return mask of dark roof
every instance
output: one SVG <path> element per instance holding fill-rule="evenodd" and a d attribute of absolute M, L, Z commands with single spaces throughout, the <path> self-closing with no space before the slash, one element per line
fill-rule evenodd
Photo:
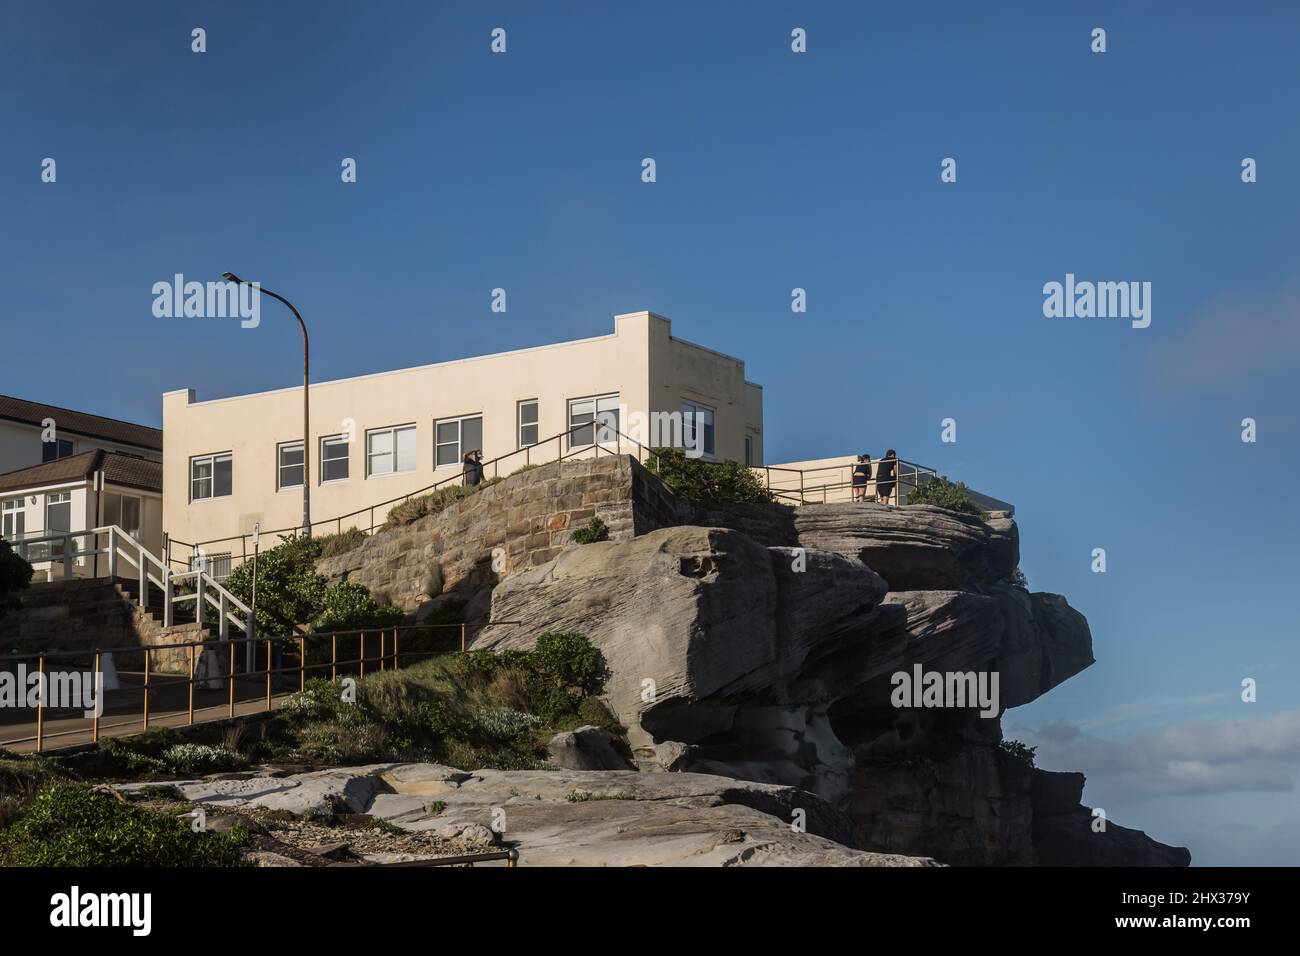
<path fill-rule="evenodd" d="M 162 464 L 122 454 L 100 450 L 88 452 L 29 467 L 0 474 L 0 492 L 34 489 L 59 484 L 87 480 L 97 471 L 103 469 L 106 483 L 162 493 Z"/>
<path fill-rule="evenodd" d="M 68 432 L 84 436 L 158 451 L 162 451 L 162 430 L 105 417 L 25 400 L 0 394 L 0 418 L 40 427 L 44 419 L 53 419 L 59 432 Z"/>

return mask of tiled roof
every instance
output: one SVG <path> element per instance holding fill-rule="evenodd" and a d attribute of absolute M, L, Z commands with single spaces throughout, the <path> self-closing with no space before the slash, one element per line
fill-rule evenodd
<path fill-rule="evenodd" d="M 40 427 L 44 419 L 53 419 L 58 431 L 159 451 L 162 449 L 162 430 L 13 397 L 0 395 L 0 418 Z"/>
<path fill-rule="evenodd" d="M 31 489 L 72 482 L 87 480 L 98 470 L 104 470 L 106 483 L 162 493 L 162 467 L 161 463 L 101 450 L 88 452 L 9 472 L 0 475 L 0 493 Z"/>

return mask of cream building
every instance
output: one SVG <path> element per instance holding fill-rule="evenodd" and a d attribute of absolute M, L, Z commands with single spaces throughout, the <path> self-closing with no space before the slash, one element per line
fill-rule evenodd
<path fill-rule="evenodd" d="M 686 436 L 705 458 L 763 463 L 763 389 L 745 379 L 744 361 L 673 337 L 669 320 L 648 311 L 615 316 L 614 333 L 586 339 L 327 382 L 311 383 L 310 474 L 311 513 L 316 534 L 369 525 L 368 508 L 460 475 L 464 453 L 480 447 L 485 461 L 516 452 L 496 467 L 503 476 L 528 463 L 545 463 L 561 455 L 591 453 L 594 436 L 605 450 L 636 451 L 620 434 L 652 446 L 670 443 L 646 429 L 653 413 L 681 415 L 697 429 Z M 164 524 L 176 556 L 198 543 L 218 568 L 227 552 L 238 565 L 255 523 L 267 533 L 300 526 L 302 507 L 302 387 L 199 402 L 188 388 L 163 394 Z M 373 520 L 382 524 L 388 508 L 377 508 Z"/>

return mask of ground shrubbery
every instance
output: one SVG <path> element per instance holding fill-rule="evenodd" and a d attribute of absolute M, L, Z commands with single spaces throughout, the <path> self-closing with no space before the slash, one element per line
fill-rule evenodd
<path fill-rule="evenodd" d="M 732 460 L 713 462 L 689 457 L 680 449 L 659 448 L 645 463 L 648 470 L 659 477 L 670 490 L 685 498 L 707 502 L 771 502 L 775 498 L 749 467 Z"/>
<path fill-rule="evenodd" d="M 320 548 L 319 557 L 328 558 L 351 552 L 361 546 L 368 538 L 367 534 L 356 527 L 334 534 L 324 535 L 314 539 L 318 542 Z"/>
<path fill-rule="evenodd" d="M 373 598 L 363 586 L 350 583 L 330 585 L 325 577 L 317 573 L 315 566 L 326 544 L 336 541 L 340 536 L 309 539 L 294 535 L 279 545 L 261 552 L 257 566 L 257 634 L 269 637 L 283 637 L 293 635 L 297 627 L 309 627 L 315 631 L 391 627 L 402 619 L 402 611 Z M 252 562 L 245 562 L 229 576 L 225 586 L 244 603 L 252 604 Z"/>
<path fill-rule="evenodd" d="M 93 790 L 81 784 L 55 783 L 40 791 L 17 819 L 0 829 L 0 866 L 237 866 L 248 834 L 239 825 L 224 833 L 194 832 L 189 819 L 177 814 L 134 805 L 111 793 Z"/>
<path fill-rule="evenodd" d="M 982 509 L 972 502 L 969 496 L 969 489 L 961 482 L 954 483 L 941 475 L 929 479 L 907 494 L 907 505 L 926 504 L 954 511 L 975 514 L 982 514 Z"/>
<path fill-rule="evenodd" d="M 389 512 L 382 528 L 387 529 L 409 524 L 427 515 L 440 513 L 452 504 L 504 480 L 498 476 L 480 482 L 477 486 L 461 485 L 447 485 L 427 494 L 406 500 L 392 508 Z"/>
<path fill-rule="evenodd" d="M 0 539 L 0 617 L 4 616 L 5 611 L 19 606 L 18 593 L 28 587 L 34 572 L 32 566 L 15 552 L 7 541 Z"/>
<path fill-rule="evenodd" d="M 392 759 L 434 761 L 467 768 L 522 769 L 540 767 L 546 759 L 546 744 L 555 733 L 589 724 L 617 729 L 612 717 L 597 697 L 605 669 L 600 654 L 582 635 L 548 634 L 540 636 L 534 649 L 496 654 L 482 651 L 442 656 L 404 669 L 370 674 L 358 682 L 355 702 L 344 701 L 341 685 L 323 680 L 312 680 L 305 691 L 290 698 L 269 729 L 282 756 L 322 762 L 345 763 Z"/>

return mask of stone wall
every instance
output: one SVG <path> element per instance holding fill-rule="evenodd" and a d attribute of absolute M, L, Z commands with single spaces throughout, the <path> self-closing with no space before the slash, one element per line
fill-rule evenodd
<path fill-rule="evenodd" d="M 344 580 L 363 585 L 422 622 L 450 599 L 465 601 L 469 620 L 485 614 L 491 587 L 511 574 L 546 563 L 563 550 L 573 531 L 598 516 L 608 527 L 611 540 L 625 540 L 639 533 L 634 505 L 634 481 L 643 484 L 647 473 L 629 456 L 613 456 L 548 464 L 511 476 L 448 506 L 445 510 L 399 527 L 375 533 L 354 551 L 318 561 L 318 571 L 332 581 Z M 670 514 L 667 491 L 659 495 L 643 486 L 641 496 L 647 503 L 657 497 L 665 515 Z"/>

